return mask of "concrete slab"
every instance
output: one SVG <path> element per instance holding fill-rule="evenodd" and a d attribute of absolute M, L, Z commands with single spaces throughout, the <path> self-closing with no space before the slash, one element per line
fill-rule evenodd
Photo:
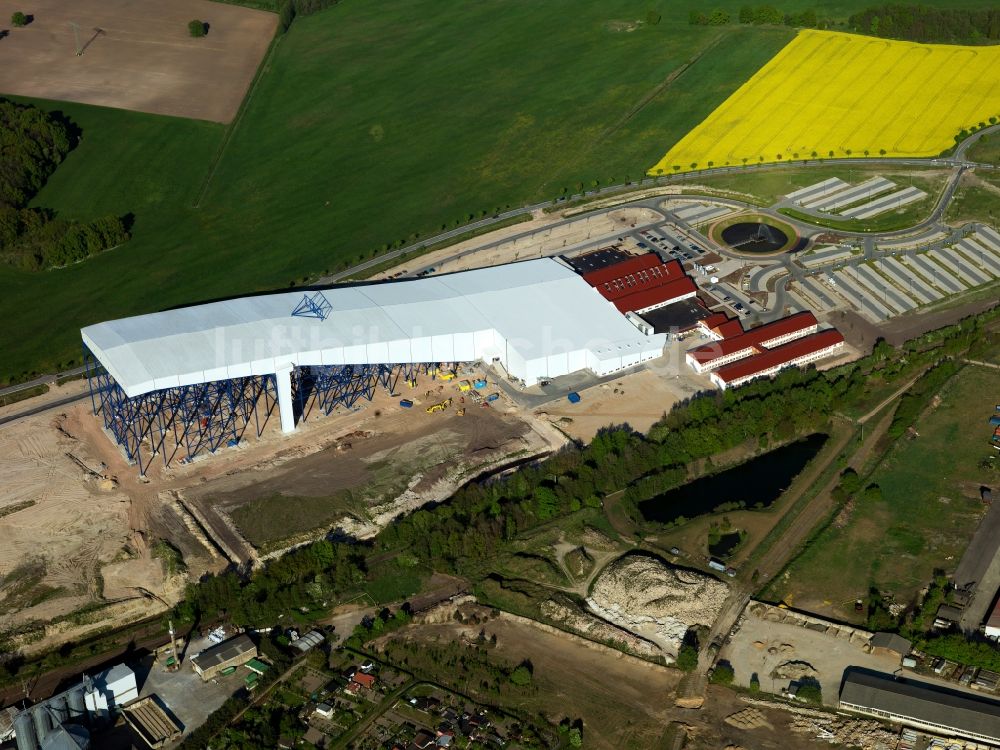
<path fill-rule="evenodd" d="M 927 254 L 953 271 L 959 279 L 971 287 L 979 286 L 988 282 L 990 278 L 972 264 L 960 256 L 952 248 L 942 248 L 929 251 Z"/>
<path fill-rule="evenodd" d="M 874 177 L 848 190 L 840 192 L 813 204 L 811 207 L 819 210 L 829 212 L 863 200 L 870 201 L 878 195 L 896 187 L 895 183 L 883 177 Z"/>
<path fill-rule="evenodd" d="M 800 204 L 804 200 L 808 200 L 831 194 L 845 189 L 851 187 L 848 183 L 839 178 L 834 177 L 823 181 L 800 189 L 787 194 L 786 199 Z"/>
<path fill-rule="evenodd" d="M 838 292 L 847 299 L 863 314 L 873 319 L 878 323 L 892 317 L 893 313 L 878 299 L 872 297 L 870 293 L 862 291 L 855 283 L 853 277 L 853 270 L 849 278 L 847 269 L 827 274 L 835 283 Z"/>
<path fill-rule="evenodd" d="M 880 265 L 880 270 L 885 274 L 904 291 L 922 304 L 927 304 L 941 297 L 940 293 L 933 290 L 920 279 L 917 275 L 894 258 L 885 258 Z"/>
<path fill-rule="evenodd" d="M 908 187 L 859 206 L 840 212 L 841 216 L 858 219 L 867 219 L 923 199 L 927 193 L 914 187 Z"/>
<path fill-rule="evenodd" d="M 971 262 L 977 265 L 987 273 L 993 277 L 1000 277 L 1000 259 L 981 244 L 972 239 L 962 240 L 958 245 L 958 250 Z"/>
<path fill-rule="evenodd" d="M 807 291 L 809 295 L 817 299 L 823 309 L 831 310 L 841 306 L 841 303 L 831 293 L 830 295 L 821 285 L 810 278 L 804 278 L 795 282 Z"/>
<path fill-rule="evenodd" d="M 736 685 L 748 688 L 752 675 L 758 676 L 761 691 L 777 693 L 789 685 L 789 678 L 771 677 L 785 662 L 804 661 L 814 669 L 821 686 L 824 704 L 836 705 L 843 673 L 850 666 L 861 667 L 890 674 L 900 668 L 900 657 L 887 654 L 866 653 L 864 639 L 850 637 L 850 632 L 833 624 L 822 629 L 766 619 L 749 612 L 755 605 L 751 603 L 736 633 L 721 650 L 719 658 L 727 660 L 733 665 Z"/>
<path fill-rule="evenodd" d="M 193 640 L 184 654 L 184 660 L 178 672 L 166 672 L 160 664 L 151 664 L 152 656 L 142 666 L 142 670 L 137 669 L 137 677 L 146 672 L 145 679 L 141 682 L 140 697 L 155 695 L 180 722 L 183 726 L 183 737 L 188 735 L 207 720 L 208 716 L 244 685 L 243 681 L 247 673 L 245 668 L 237 669 L 235 673 L 205 682 L 191 667 L 189 661 L 194 654 L 213 645 L 207 638 Z"/>
<path fill-rule="evenodd" d="M 924 254 L 907 257 L 918 271 L 922 272 L 925 277 L 950 294 L 965 291 L 965 285 L 939 263 L 934 261 Z"/>
<path fill-rule="evenodd" d="M 899 294 L 891 283 L 866 264 L 860 264 L 857 268 L 860 283 L 869 289 L 877 298 L 881 298 L 884 304 L 899 313 L 905 312 L 914 309 L 917 304 L 907 296 Z"/>

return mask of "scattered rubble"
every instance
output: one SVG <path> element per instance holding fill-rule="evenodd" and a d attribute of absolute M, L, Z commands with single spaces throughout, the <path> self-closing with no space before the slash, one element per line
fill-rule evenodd
<path fill-rule="evenodd" d="M 767 720 L 763 712 L 755 708 L 745 708 L 725 718 L 724 721 L 728 724 L 739 729 L 747 730 L 761 728 L 773 729 L 773 726 Z"/>
<path fill-rule="evenodd" d="M 808 662 L 797 660 L 782 662 L 773 671 L 773 676 L 776 678 L 794 680 L 800 680 L 804 678 L 814 678 L 818 676 L 818 672 Z"/>
<path fill-rule="evenodd" d="M 675 656 L 687 629 L 696 625 L 710 626 L 719 614 L 728 593 L 728 586 L 705 574 L 671 566 L 653 557 L 642 555 L 628 555 L 609 565 L 594 582 L 591 596 L 587 600 L 588 607 L 600 617 L 657 643 L 668 654 Z"/>
<path fill-rule="evenodd" d="M 575 609 L 550 599 L 540 604 L 540 610 L 543 616 L 591 639 L 604 643 L 615 642 L 624 646 L 627 651 L 644 658 L 653 658 L 661 656 L 661 651 L 655 644 L 583 611 Z"/>

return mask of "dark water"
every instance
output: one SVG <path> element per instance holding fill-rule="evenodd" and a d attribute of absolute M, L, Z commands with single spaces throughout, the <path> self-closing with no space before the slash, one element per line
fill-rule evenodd
<path fill-rule="evenodd" d="M 719 540 L 715 544 L 709 545 L 708 549 L 711 556 L 723 559 L 728 558 L 740 543 L 741 537 L 739 531 L 735 531 L 720 536 Z"/>
<path fill-rule="evenodd" d="M 787 235 L 782 231 L 766 223 L 750 222 L 741 222 L 728 227 L 722 230 L 722 239 L 731 247 L 741 252 L 773 252 L 783 247 L 788 241 Z"/>
<path fill-rule="evenodd" d="M 723 511 L 738 508 L 766 508 L 776 500 L 829 439 L 825 434 L 815 434 L 782 447 L 727 470 L 698 479 L 661 495 L 639 503 L 639 509 L 646 521 L 669 523 L 681 517 L 688 519 L 718 510 Z"/>

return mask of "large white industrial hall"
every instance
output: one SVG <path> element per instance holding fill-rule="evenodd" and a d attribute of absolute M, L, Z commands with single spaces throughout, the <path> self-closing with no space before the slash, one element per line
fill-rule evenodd
<path fill-rule="evenodd" d="M 185 458 L 238 441 L 257 414 L 258 401 L 276 400 L 283 432 L 296 429 L 296 395 L 315 394 L 325 412 L 340 402 L 350 406 L 360 397 L 370 398 L 378 381 L 388 386 L 402 372 L 443 362 L 494 362 L 526 385 L 588 368 L 600 377 L 661 356 L 666 336 L 643 334 L 575 272 L 556 259 L 541 259 L 427 278 L 246 297 L 100 323 L 81 330 L 94 410 L 130 459 L 145 466 L 139 450 L 145 441 L 147 457 L 162 450 L 168 433 Z"/>

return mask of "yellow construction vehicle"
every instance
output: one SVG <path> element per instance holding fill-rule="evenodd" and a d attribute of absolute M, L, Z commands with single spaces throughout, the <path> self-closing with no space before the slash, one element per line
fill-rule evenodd
<path fill-rule="evenodd" d="M 457 410 L 457 415 L 460 416 L 460 417 L 465 415 L 465 408 L 461 408 Z"/>
<path fill-rule="evenodd" d="M 444 401 L 434 404 L 426 408 L 427 413 L 433 413 L 445 410 L 451 405 L 453 399 L 449 398 Z"/>
<path fill-rule="evenodd" d="M 437 378 L 444 381 L 449 381 L 455 379 L 456 375 L 453 371 L 438 371 Z"/>
<path fill-rule="evenodd" d="M 463 380 L 459 382 L 459 390 L 462 392 L 469 392 L 472 388 L 472 383 L 468 380 Z"/>

